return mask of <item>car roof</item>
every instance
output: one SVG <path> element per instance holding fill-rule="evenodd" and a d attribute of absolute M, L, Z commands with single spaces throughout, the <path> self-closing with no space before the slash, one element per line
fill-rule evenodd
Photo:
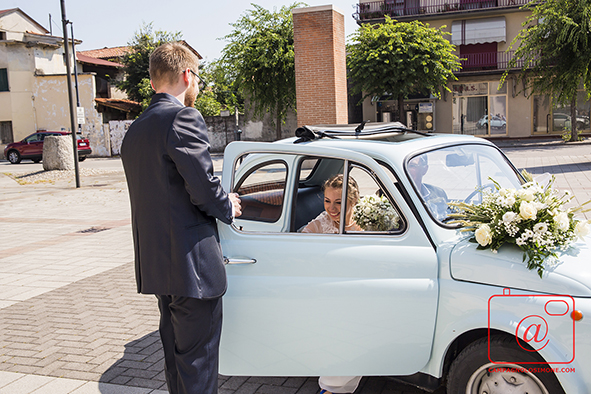
<path fill-rule="evenodd" d="M 357 151 L 373 157 L 396 158 L 402 161 L 408 156 L 440 147 L 467 144 L 478 144 L 496 146 L 486 139 L 469 135 L 418 132 L 414 130 L 406 129 L 401 123 L 395 122 L 388 123 L 376 123 L 355 134 L 355 125 L 330 125 L 304 126 L 296 131 L 296 137 L 276 141 L 277 144 L 311 144 Z M 314 138 L 301 138 L 302 134 L 310 131 L 314 134 Z"/>

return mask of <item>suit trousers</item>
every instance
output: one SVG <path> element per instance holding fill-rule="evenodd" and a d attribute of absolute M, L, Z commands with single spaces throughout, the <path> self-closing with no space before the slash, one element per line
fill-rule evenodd
<path fill-rule="evenodd" d="M 169 394 L 216 394 L 218 390 L 218 379 L 219 347 L 222 323 L 222 297 L 205 300 L 187 297 L 160 295 L 156 295 L 161 313 L 160 325 L 159 329 L 165 357 L 165 375 Z"/>

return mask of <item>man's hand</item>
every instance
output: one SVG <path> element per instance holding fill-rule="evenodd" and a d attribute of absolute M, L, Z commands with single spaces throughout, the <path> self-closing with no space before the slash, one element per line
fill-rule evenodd
<path fill-rule="evenodd" d="M 234 217 L 239 217 L 241 214 L 241 207 L 240 203 L 241 201 L 238 194 L 236 193 L 229 193 L 229 198 L 232 204 Z"/>

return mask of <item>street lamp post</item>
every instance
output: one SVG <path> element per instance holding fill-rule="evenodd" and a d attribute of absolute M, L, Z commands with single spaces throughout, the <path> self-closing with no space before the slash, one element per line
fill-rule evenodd
<path fill-rule="evenodd" d="M 77 129 L 76 124 L 76 120 L 74 112 L 74 106 L 72 88 L 71 73 L 69 49 L 67 27 L 68 20 L 67 22 L 65 7 L 65 0 L 61 0 L 62 26 L 63 26 L 64 44 L 65 50 L 67 83 L 69 103 L 70 115 L 71 131 L 73 146 L 74 160 L 76 184 L 76 188 L 80 188 L 80 181 L 78 160 L 77 137 L 76 133 Z"/>

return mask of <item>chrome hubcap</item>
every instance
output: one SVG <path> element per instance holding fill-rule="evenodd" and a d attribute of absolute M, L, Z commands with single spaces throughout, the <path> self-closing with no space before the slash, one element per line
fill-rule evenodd
<path fill-rule="evenodd" d="M 525 368 L 515 364 L 495 364 L 489 363 L 481 367 L 473 373 L 468 382 L 466 390 L 466 394 L 549 394 L 542 382 Z"/>

